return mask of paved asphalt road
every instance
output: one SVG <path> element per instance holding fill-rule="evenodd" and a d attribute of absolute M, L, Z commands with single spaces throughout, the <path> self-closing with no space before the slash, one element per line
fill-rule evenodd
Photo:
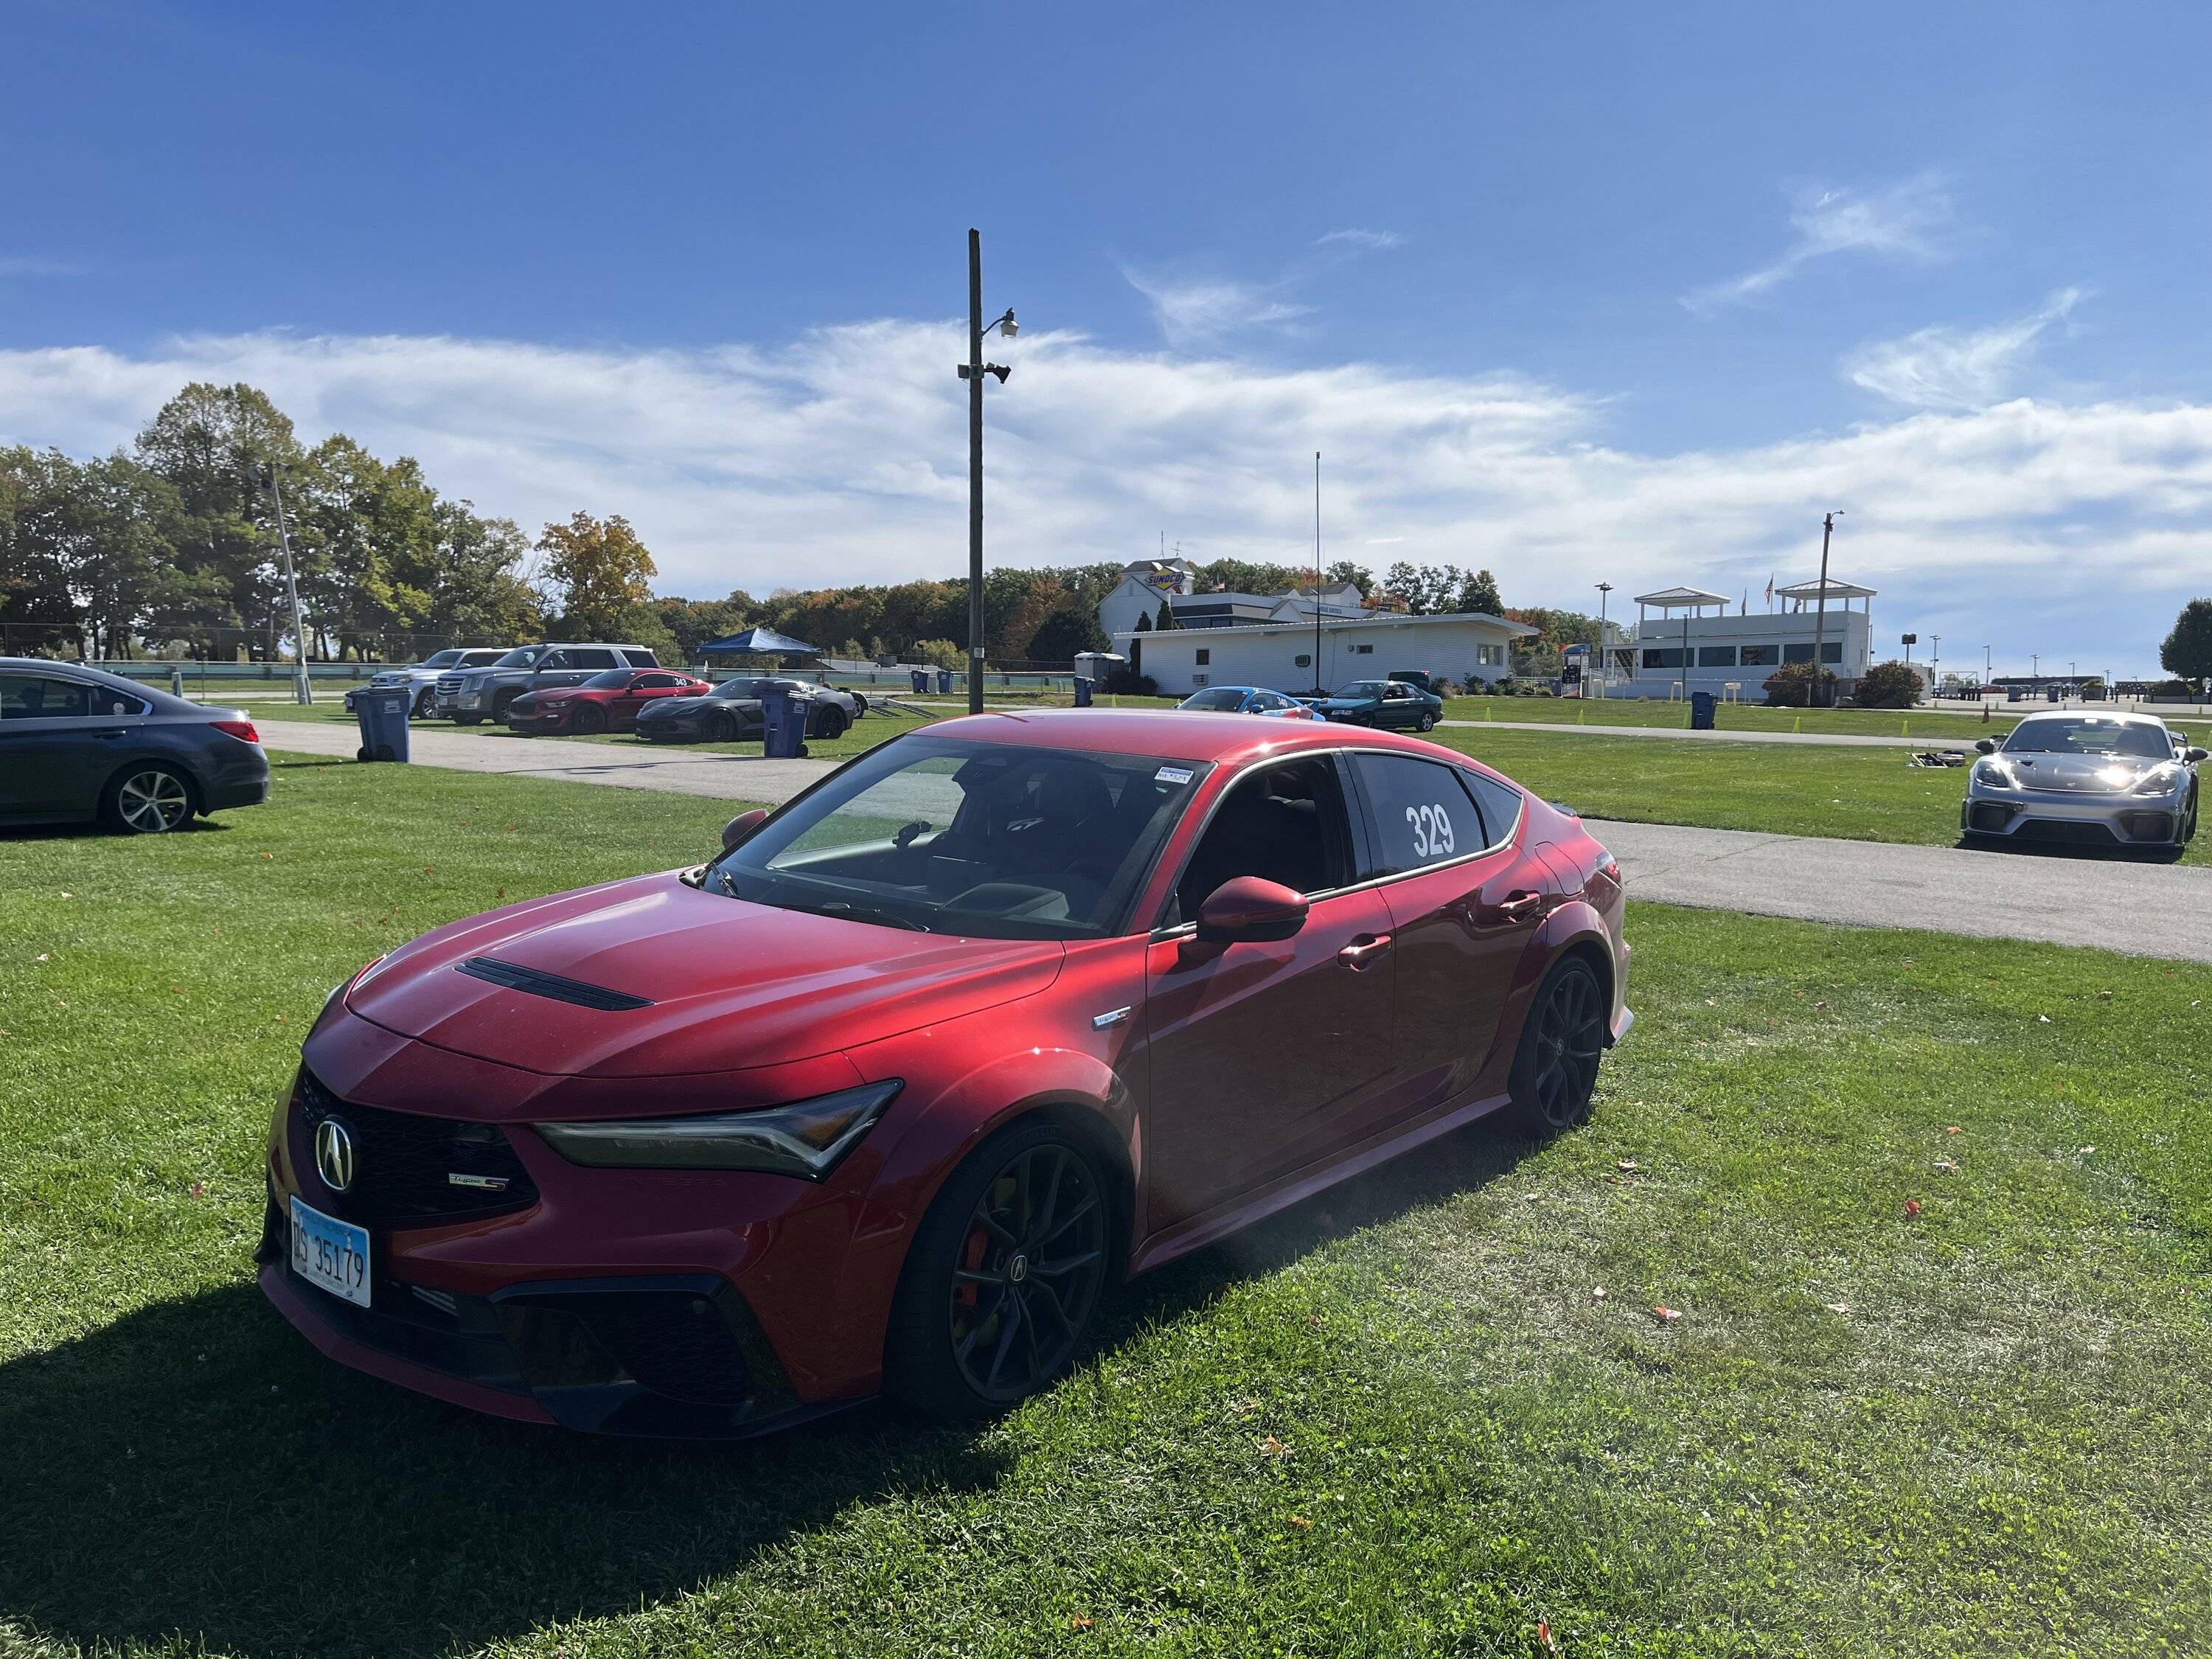
<path fill-rule="evenodd" d="M 2098 946 L 2139 955 L 2212 961 L 2212 869 L 2048 854 L 1984 852 L 1593 819 L 1590 829 L 1618 857 L 1632 897 L 1680 904 L 1863 927 L 1917 928 L 1965 935 Z M 472 771 L 514 774 L 749 802 L 781 803 L 833 768 L 832 761 L 778 761 L 629 744 L 514 738 L 416 726 L 410 739 L 416 763 Z M 359 740 L 349 726 L 270 723 L 266 734 L 276 749 L 352 757 Z M 1827 737 L 1829 742 L 1898 741 Z M 1631 728 L 1635 735 L 1686 736 Z"/>

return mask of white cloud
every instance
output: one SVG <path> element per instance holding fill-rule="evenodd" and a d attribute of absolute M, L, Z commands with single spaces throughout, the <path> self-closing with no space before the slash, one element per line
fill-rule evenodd
<path fill-rule="evenodd" d="M 1395 232 L 1352 228 L 1332 231 L 1316 239 L 1316 246 L 1346 246 L 1364 251 L 1387 251 L 1402 246 L 1405 238 Z"/>
<path fill-rule="evenodd" d="M 82 274 L 85 268 L 78 263 L 38 255 L 0 254 L 0 279 L 59 277 Z"/>
<path fill-rule="evenodd" d="M 2055 620 L 2027 648 L 2112 652 L 2111 667 L 2148 666 L 2175 608 L 2212 565 L 2212 406 L 2016 400 L 1963 412 L 1928 412 L 1750 447 L 1656 454 L 1606 444 L 1603 400 L 1508 376 L 1419 376 L 1366 364 L 1275 371 L 1231 360 L 1108 350 L 1074 335 L 1027 331 L 1006 349 L 1016 372 L 990 392 L 988 557 L 1013 566 L 1121 559 L 1152 550 L 1159 527 L 1213 556 L 1303 561 L 1311 547 L 1313 451 L 1326 453 L 1326 556 L 1403 536 L 1405 557 L 1495 569 L 1510 601 L 1583 605 L 1601 577 L 1632 592 L 1685 580 L 1726 592 L 1811 574 L 1822 509 L 1841 506 L 1836 569 L 1882 590 L 1879 610 L 1917 620 L 1934 606 L 2021 629 L 2020 605 Z M 822 331 L 783 350 L 623 351 L 440 337 L 243 336 L 191 337 L 139 356 L 95 347 L 0 352 L 0 442 L 54 443 L 79 454 L 120 445 L 186 380 L 246 380 L 267 389 L 311 441 L 343 428 L 383 455 L 416 454 L 439 488 L 535 527 L 579 508 L 629 515 L 660 562 L 662 591 L 694 594 L 953 574 L 965 560 L 965 397 L 951 371 L 963 337 L 953 324 L 880 321 Z"/>
<path fill-rule="evenodd" d="M 1310 313 L 1310 307 L 1281 297 L 1282 284 L 1260 284 L 1231 280 L 1178 279 L 1125 269 L 1124 276 L 1147 298 L 1164 338 L 1177 346 L 1206 344 L 1251 329 L 1282 326 Z"/>
<path fill-rule="evenodd" d="M 1926 173 L 1877 192 L 1832 189 L 1801 193 L 1790 215 L 1797 238 L 1773 261 L 1733 278 L 1698 289 L 1682 301 L 1692 310 L 1709 311 L 1765 294 L 1815 260 L 1847 252 L 1924 260 L 1942 257 L 1944 234 L 1956 218 L 1950 195 L 1939 176 Z"/>
<path fill-rule="evenodd" d="M 2026 316 L 1972 332 L 1939 327 L 1923 329 L 1902 338 L 1864 347 L 1846 359 L 1842 370 L 1853 383 L 1910 408 L 1975 410 L 2004 398 L 2045 330 L 2067 318 L 2081 297 L 2079 289 L 2069 288 L 2053 295 L 2042 308 Z"/>

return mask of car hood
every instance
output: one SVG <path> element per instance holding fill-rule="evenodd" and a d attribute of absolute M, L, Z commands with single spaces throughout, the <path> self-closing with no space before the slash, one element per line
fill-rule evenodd
<path fill-rule="evenodd" d="M 2131 757 L 2102 757 L 2056 753 L 2029 753 L 2002 756 L 2025 788 L 2064 793 L 2118 794 L 2129 792 L 2145 774 L 2164 763 L 2160 760 Z"/>
<path fill-rule="evenodd" d="M 693 1074 L 780 1064 L 845 1049 L 1039 993 L 1058 976 L 1064 948 L 1054 941 L 976 939 L 915 933 L 709 895 L 665 872 L 574 892 L 455 922 L 401 948 L 353 984 L 344 999 L 350 1012 L 395 1034 L 540 1074 L 611 1078 Z M 460 963 L 477 958 L 646 1000 L 647 1006 L 605 1010 L 462 973 Z"/>

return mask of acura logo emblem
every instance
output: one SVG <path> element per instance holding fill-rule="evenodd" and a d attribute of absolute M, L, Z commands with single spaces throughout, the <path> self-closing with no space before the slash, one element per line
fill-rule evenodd
<path fill-rule="evenodd" d="M 344 1126 L 334 1119 L 326 1119 L 317 1127 L 314 1140 L 315 1165 L 323 1181 L 331 1190 L 343 1193 L 349 1189 L 356 1175 L 356 1153 L 352 1138 Z"/>

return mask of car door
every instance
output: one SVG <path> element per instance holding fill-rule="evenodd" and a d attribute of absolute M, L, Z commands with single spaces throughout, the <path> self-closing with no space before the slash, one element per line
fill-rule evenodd
<path fill-rule="evenodd" d="M 1380 708 L 1379 724 L 1388 727 L 1404 727 L 1414 724 L 1417 710 L 1410 689 L 1400 683 L 1391 682 L 1385 686 Z"/>
<path fill-rule="evenodd" d="M 1505 1000 L 1521 957 L 1553 899 L 1554 880 L 1540 858 L 1518 845 L 1522 797 L 1510 787 L 1445 763 L 1383 751 L 1360 751 L 1348 757 L 1356 805 L 1366 830 L 1364 878 L 1377 881 L 1389 911 L 1396 969 L 1394 1027 L 1401 1073 L 1411 1085 L 1395 1099 L 1406 1115 L 1467 1097 L 1494 1048 Z"/>
<path fill-rule="evenodd" d="M 124 749 L 147 706 L 140 700 L 65 676 L 9 671 L 0 674 L 0 816 L 20 819 L 45 820 L 90 817 L 110 772 L 125 757 Z"/>
<path fill-rule="evenodd" d="M 664 672 L 653 672 L 634 675 L 618 701 L 621 712 L 618 723 L 634 724 L 638 711 L 650 702 L 672 695 L 685 689 L 685 683 L 680 677 Z"/>
<path fill-rule="evenodd" d="M 1171 915 L 1147 950 L 1148 1095 L 1146 1177 L 1148 1230 L 1187 1221 L 1322 1157 L 1343 1141 L 1342 1129 L 1391 1079 L 1394 1005 L 1389 908 L 1375 890 L 1347 891 L 1356 860 L 1342 780 L 1334 757 L 1322 754 L 1276 762 L 1247 771 L 1222 794 L 1182 873 Z M 1197 941 L 1190 921 L 1206 895 L 1235 875 L 1257 875 L 1308 894 L 1311 909 L 1300 932 L 1281 942 L 1212 945 Z"/>

